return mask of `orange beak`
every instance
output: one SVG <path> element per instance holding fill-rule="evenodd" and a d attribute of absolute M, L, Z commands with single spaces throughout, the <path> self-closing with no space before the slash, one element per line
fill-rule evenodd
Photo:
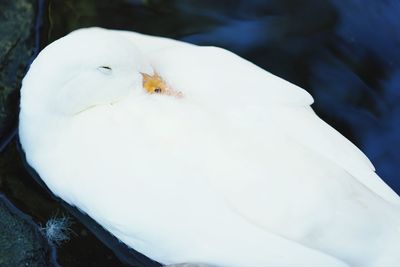
<path fill-rule="evenodd" d="M 161 94 L 173 96 L 180 98 L 184 96 L 183 95 L 182 92 L 176 91 L 170 88 L 167 84 L 162 78 L 161 76 L 156 73 L 153 74 L 155 75 L 150 75 L 143 73 L 142 72 L 143 80 L 143 87 L 146 91 L 147 93 L 152 94 Z"/>

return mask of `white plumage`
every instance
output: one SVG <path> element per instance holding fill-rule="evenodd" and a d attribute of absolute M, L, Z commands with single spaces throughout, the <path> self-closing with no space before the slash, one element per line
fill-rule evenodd
<path fill-rule="evenodd" d="M 309 106 L 314 101 L 306 91 L 267 72 L 228 51 L 213 47 L 201 47 L 172 40 L 134 33 L 91 28 L 76 31 L 47 46 L 33 63 L 23 82 L 21 92 L 20 139 L 29 164 L 35 169 L 53 193 L 85 212 L 127 245 L 163 264 L 196 262 L 225 267 L 308 267 L 312 266 L 335 267 L 394 267 L 400 265 L 400 198 L 375 174 L 373 166 L 361 151 L 317 116 Z M 143 89 L 141 72 L 153 75 L 156 71 L 169 86 L 184 93 L 182 98 L 164 95 L 149 94 Z"/>

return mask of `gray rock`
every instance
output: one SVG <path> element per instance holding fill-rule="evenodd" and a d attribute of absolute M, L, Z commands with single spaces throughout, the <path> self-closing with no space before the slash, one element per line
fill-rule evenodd
<path fill-rule="evenodd" d="M 0 135 L 2 143 L 6 143 L 5 135 L 14 128 L 17 120 L 18 108 L 18 96 L 22 78 L 24 74 L 35 49 L 35 35 L 34 37 L 36 0 L 2 0 L 0 3 L 0 74 Z M 47 241 L 42 235 L 37 225 L 33 222 L 31 218 L 21 212 L 17 209 L 0 193 L 0 266 L 53 266 L 57 264 L 51 260 L 54 256 L 53 250 L 49 245 Z M 0 184 L 4 181 L 0 178 Z"/>
<path fill-rule="evenodd" d="M 38 226 L 28 217 L 14 207 L 4 196 L 0 194 L 0 266 L 29 266 L 33 267 L 40 266 L 57 266 L 54 260 L 54 252 L 40 231 Z"/>
<path fill-rule="evenodd" d="M 34 35 L 35 19 L 35 14 L 36 0 L 2 0 L 0 3 L 0 68 L 0 135 L 3 139 L 5 133 L 14 126 L 18 112 L 18 98 L 21 79 L 24 75 L 27 67 L 35 49 L 35 39 Z"/>

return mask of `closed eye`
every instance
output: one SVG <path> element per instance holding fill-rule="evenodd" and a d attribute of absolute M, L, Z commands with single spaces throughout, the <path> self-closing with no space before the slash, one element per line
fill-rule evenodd
<path fill-rule="evenodd" d="M 101 72 L 105 74 L 111 74 L 112 70 L 112 68 L 108 66 L 99 66 L 97 69 Z"/>

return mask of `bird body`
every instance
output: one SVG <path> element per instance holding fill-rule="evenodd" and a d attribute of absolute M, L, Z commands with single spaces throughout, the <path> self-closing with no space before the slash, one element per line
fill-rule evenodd
<path fill-rule="evenodd" d="M 52 44 L 38 56 L 24 80 L 21 92 L 20 137 L 27 160 L 54 194 L 86 213 L 128 246 L 163 264 L 190 262 L 226 267 L 352 266 L 393 267 L 399 265 L 400 233 L 400 198 L 375 173 L 372 165 L 365 155 L 350 142 L 318 117 L 310 106 L 314 100 L 306 91 L 269 73 L 228 51 L 213 47 L 200 47 L 172 40 L 133 33 L 91 28 L 76 31 Z M 143 82 L 143 73 L 149 77 L 157 73 L 168 86 L 182 93 L 181 97 L 146 92 Z M 100 74 L 96 68 L 107 66 L 112 72 L 102 69 Z M 53 71 L 51 67 L 55 61 L 58 65 Z"/>

